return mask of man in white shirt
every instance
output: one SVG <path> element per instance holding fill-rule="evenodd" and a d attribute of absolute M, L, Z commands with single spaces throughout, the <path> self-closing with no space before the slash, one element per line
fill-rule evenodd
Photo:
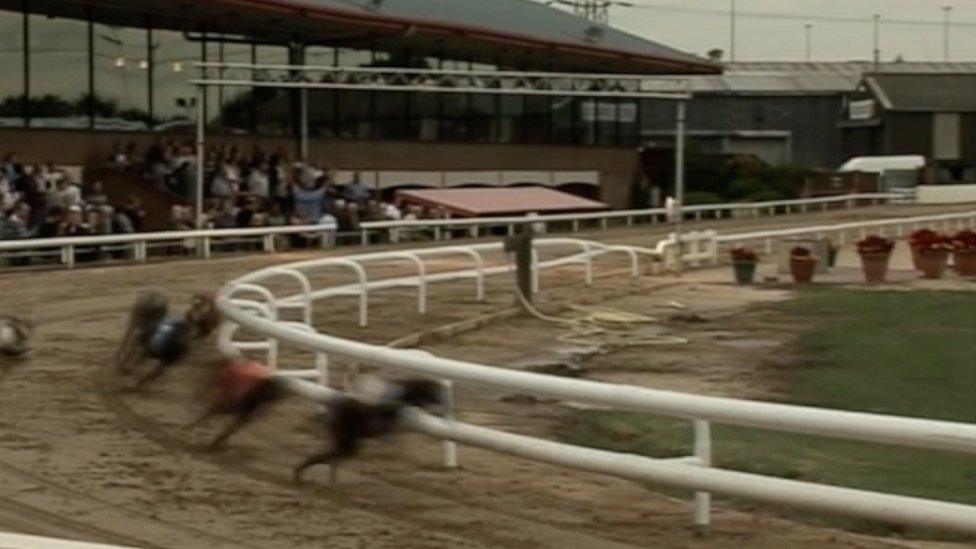
<path fill-rule="evenodd" d="M 270 182 L 268 172 L 268 165 L 264 163 L 259 166 L 251 170 L 247 180 L 248 193 L 253 196 L 265 200 L 269 197 L 269 190 Z"/>

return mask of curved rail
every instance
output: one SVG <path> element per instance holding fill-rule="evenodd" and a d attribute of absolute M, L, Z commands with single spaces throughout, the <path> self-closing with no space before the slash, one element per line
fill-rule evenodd
<path fill-rule="evenodd" d="M 666 415 L 696 422 L 696 456 L 674 460 L 658 460 L 571 446 L 413 414 L 408 424 L 421 432 L 531 459 L 699 491 L 696 508 L 696 525 L 704 529 L 708 524 L 708 492 L 855 517 L 976 534 L 976 507 L 786 480 L 711 468 L 708 422 L 930 449 L 976 454 L 976 425 L 713 397 L 555 377 L 377 346 L 302 329 L 243 311 L 227 296 L 238 283 L 253 283 L 263 271 L 229 282 L 217 303 L 228 319 L 253 332 L 313 351 L 346 357 L 355 361 L 456 382 L 536 394 L 617 409 Z M 538 271 L 579 262 L 588 257 L 622 250 L 630 254 L 649 254 L 660 260 L 675 243 L 664 243 L 654 250 L 604 245 L 600 243 L 562 239 L 540 239 L 537 247 L 577 246 L 585 251 L 536 264 Z M 359 291 L 416 283 L 415 276 L 363 282 L 358 285 Z M 295 380 L 296 389 L 313 398 L 322 398 L 330 389 Z M 471 277 L 470 269 L 427 276 L 427 283 Z M 358 288 L 354 284 L 311 292 L 315 296 L 346 294 Z M 326 259 L 287 265 L 289 269 L 306 270 L 335 261 Z M 343 257 L 346 262 L 370 261 L 383 254 Z M 510 265 L 485 268 L 482 275 L 510 272 Z M 500 249 L 500 243 L 467 247 L 476 252 Z M 303 296 L 289 296 L 281 302 L 293 302 Z M 413 250 L 419 255 L 433 252 Z"/>

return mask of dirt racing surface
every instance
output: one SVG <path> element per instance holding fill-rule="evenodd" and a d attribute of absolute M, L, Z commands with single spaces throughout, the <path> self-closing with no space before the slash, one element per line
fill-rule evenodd
<path fill-rule="evenodd" d="M 202 447 L 220 425 L 219 420 L 199 429 L 183 428 L 197 413 L 204 362 L 214 353 L 211 343 L 157 384 L 137 393 L 126 388 L 109 366 L 136 293 L 152 287 L 168 293 L 181 311 L 194 291 L 216 290 L 224 281 L 261 267 L 307 257 L 290 255 L 34 273 L 13 273 L 0 276 L 1 313 L 29 314 L 38 326 L 33 354 L 26 360 L 2 363 L 0 386 L 0 530 L 143 547 L 334 547 L 338 548 L 571 547 L 894 547 L 908 544 L 795 524 L 767 515 L 716 509 L 712 534 L 705 539 L 694 536 L 689 502 L 657 495 L 647 487 L 602 476 L 575 472 L 468 448 L 460 449 L 461 470 L 447 471 L 440 468 L 440 443 L 406 433 L 389 442 L 370 443 L 361 459 L 341 468 L 339 487 L 329 487 L 325 469 L 313 470 L 302 486 L 290 482 L 290 468 L 320 445 L 311 407 L 299 401 L 287 401 L 229 443 L 224 451 L 208 452 Z M 472 283 L 450 283 L 431 287 L 428 315 L 417 315 L 413 290 L 390 290 L 371 296 L 369 329 L 354 327 L 355 300 L 340 298 L 316 305 L 315 325 L 332 333 L 378 343 L 508 308 L 513 304 L 509 279 L 497 276 L 488 284 L 488 301 L 476 304 Z M 668 296 L 688 301 L 702 289 L 689 292 L 667 278 L 632 280 L 622 275 L 601 278 L 593 289 L 582 290 L 580 271 L 569 269 L 543 276 L 545 306 L 573 303 L 638 304 Z M 525 348 L 556 335 L 552 327 L 517 318 L 503 331 L 473 332 L 426 346 L 435 352 L 471 360 L 504 364 L 526 358 Z M 459 393 L 463 420 L 516 432 L 542 433 L 555 413 L 551 407 L 524 405 L 480 389 L 465 387 Z M 763 385 L 745 380 L 742 387 L 730 386 L 723 378 L 741 378 L 719 370 L 698 378 L 677 375 L 663 386 L 698 392 L 723 392 L 765 397 Z M 775 220 L 777 226 L 905 212 L 904 208 L 852 212 L 833 212 Z M 788 295 L 723 294 L 724 311 Z M 650 243 L 657 238 L 652 231 L 629 230 L 595 235 L 607 240 Z M 309 367 L 311 358 L 302 352 L 284 350 L 282 363 L 294 367 Z M 371 270 L 378 275 L 406 273 L 404 265 L 392 263 Z M 316 286 L 349 281 L 340 273 L 314 281 Z M 627 374 L 615 369 L 604 381 L 631 382 Z M 610 261 L 600 267 L 602 274 L 618 272 L 623 265 Z M 768 225 L 756 220 L 732 222 L 744 228 Z M 459 267 L 446 262 L 431 269 Z"/>

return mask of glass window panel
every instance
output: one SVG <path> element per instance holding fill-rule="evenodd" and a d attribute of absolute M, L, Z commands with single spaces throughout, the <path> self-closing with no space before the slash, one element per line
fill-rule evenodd
<path fill-rule="evenodd" d="M 316 137 L 336 137 L 336 109 L 338 97 L 335 91 L 329 90 L 314 90 L 308 92 L 309 102 L 308 108 L 309 118 L 309 135 Z M 316 46 L 305 48 L 305 64 L 312 66 L 336 66 L 336 49 Z"/>
<path fill-rule="evenodd" d="M 522 117 L 522 138 L 525 142 L 536 143 L 547 143 L 551 141 L 550 125 L 558 121 L 553 115 L 564 112 L 566 102 L 571 100 L 567 98 L 561 98 L 546 96 L 538 96 L 530 95 L 524 97 L 524 113 Z"/>
<path fill-rule="evenodd" d="M 288 90 L 269 88 L 254 88 L 253 93 L 256 129 L 259 134 L 270 135 L 292 135 L 292 119 L 300 115 L 297 111 L 300 107 L 300 92 L 296 90 Z M 289 65 L 289 51 L 287 47 L 281 46 L 269 46 L 261 45 L 256 47 L 255 53 L 258 64 L 277 65 Z"/>
<path fill-rule="evenodd" d="M 252 133 L 254 125 L 253 93 L 251 89 L 246 87 L 211 87 L 208 93 L 208 118 L 221 130 L 234 133 Z M 234 42 L 225 42 L 209 38 L 206 47 L 208 61 L 230 63 L 253 63 L 253 45 Z"/>
<path fill-rule="evenodd" d="M 31 14 L 29 18 L 30 78 L 30 114 L 32 127 L 72 128 L 84 128 L 90 126 L 89 105 L 89 57 L 88 22 Z"/>
<path fill-rule="evenodd" d="M 339 91 L 337 105 L 337 136 L 343 138 L 369 139 L 372 133 L 374 100 L 372 92 L 348 91 Z M 351 67 L 370 66 L 374 60 L 371 50 L 338 49 L 338 66 Z"/>
<path fill-rule="evenodd" d="M 0 70 L 4 76 L 0 81 L 0 127 L 16 127 L 24 125 L 24 73 L 23 69 L 24 55 L 23 13 L 3 10 L 0 13 Z"/>
<path fill-rule="evenodd" d="M 148 46 L 148 31 L 143 29 L 94 24 L 94 86 L 96 99 L 95 110 L 96 128 L 111 129 L 144 130 L 150 126 L 148 87 L 149 73 Z"/>
<path fill-rule="evenodd" d="M 153 69 L 154 99 L 153 112 L 156 123 L 156 129 L 162 131 L 175 128 L 194 125 L 196 120 L 195 108 L 196 90 L 187 82 L 197 74 L 194 64 L 202 59 L 201 43 L 187 40 L 182 33 L 160 30 L 154 30 L 152 34 L 153 46 Z"/>
<path fill-rule="evenodd" d="M 524 108 L 524 96 L 504 95 L 499 98 L 499 117 L 497 133 L 497 141 L 504 143 L 520 142 L 522 139 Z"/>
<path fill-rule="evenodd" d="M 498 120 L 497 113 L 499 96 L 492 94 L 471 94 L 470 99 L 468 129 L 468 141 L 495 141 L 498 134 Z"/>

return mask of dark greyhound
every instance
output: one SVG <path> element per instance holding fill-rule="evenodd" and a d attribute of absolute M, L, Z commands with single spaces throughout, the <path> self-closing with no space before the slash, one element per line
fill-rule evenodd
<path fill-rule="evenodd" d="M 349 396 L 340 396 L 327 403 L 327 411 L 316 418 L 326 426 L 331 439 L 331 447 L 306 459 L 293 470 L 293 480 L 300 483 L 305 470 L 316 465 L 327 464 L 330 468 L 330 483 L 336 484 L 338 462 L 349 459 L 358 454 L 362 441 L 391 433 L 398 428 L 402 411 L 407 407 L 415 407 L 427 409 L 442 408 L 447 401 L 442 386 L 437 382 L 419 379 L 412 379 L 390 383 L 387 392 L 378 402 L 368 403 Z"/>
<path fill-rule="evenodd" d="M 212 297 L 204 294 L 195 295 L 190 309 L 183 316 L 167 316 L 169 306 L 167 297 L 159 292 L 151 291 L 140 294 L 131 310 L 128 326 L 116 358 L 119 369 L 123 374 L 128 374 L 148 358 L 155 359 L 158 363 L 137 381 L 137 387 L 141 387 L 159 377 L 184 358 L 190 348 L 192 340 L 205 337 L 211 333 L 221 321 Z"/>

